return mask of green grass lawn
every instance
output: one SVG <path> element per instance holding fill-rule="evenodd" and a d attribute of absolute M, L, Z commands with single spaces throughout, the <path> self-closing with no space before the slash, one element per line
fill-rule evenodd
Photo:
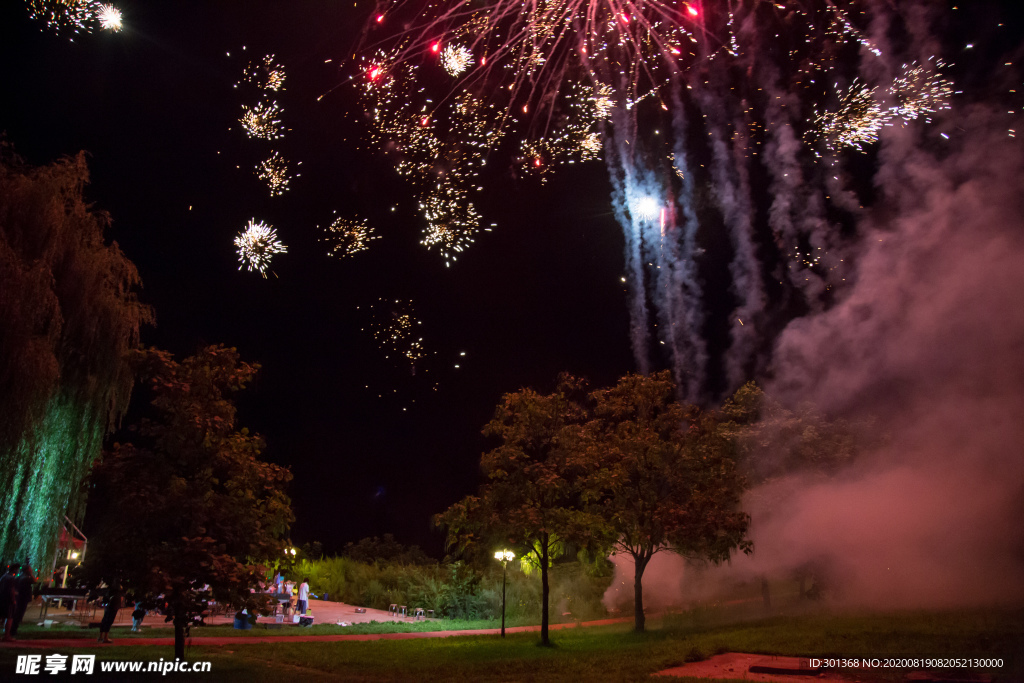
<path fill-rule="evenodd" d="M 500 627 L 500 620 L 482 620 L 437 619 L 428 621 L 408 622 L 380 622 L 358 623 L 343 627 L 332 624 L 318 624 L 307 628 L 292 624 L 284 624 L 279 628 L 267 628 L 267 624 L 259 623 L 249 630 L 236 629 L 231 625 L 204 626 L 192 628 L 192 636 L 199 637 L 279 636 L 283 637 L 296 636 L 388 633 L 489 629 Z M 68 638 L 97 637 L 99 630 L 75 625 L 56 625 L 46 628 L 24 623 L 19 631 L 19 638 L 24 639 L 64 639 Z M 127 624 L 115 625 L 111 632 L 111 638 L 117 640 L 128 640 L 139 638 L 173 637 L 175 631 L 160 618 L 152 618 L 152 626 L 144 623 L 142 631 L 133 633 Z M 507 626 L 535 623 L 526 619 L 515 623 L 508 621 Z"/>
<path fill-rule="evenodd" d="M 538 647 L 536 633 L 511 634 L 503 640 L 495 636 L 469 636 L 438 639 L 389 640 L 361 642 L 298 643 L 285 640 L 268 644 L 191 648 L 188 658 L 213 661 L 214 679 L 255 681 L 287 679 L 361 681 L 573 681 L 644 681 L 652 672 L 728 650 L 796 656 L 979 656 L 1004 658 L 1004 668 L 988 670 L 1000 680 L 1024 680 L 1024 609 L 999 611 L 913 612 L 886 614 L 835 614 L 824 612 L 737 621 L 721 611 L 705 610 L 650 620 L 648 633 L 634 634 L 628 624 L 552 632 L 555 648 Z M 169 648 L 115 646 L 85 650 L 111 659 L 169 659 Z M 13 671 L 15 650 L 0 650 L 0 678 Z M 877 680 L 901 680 L 902 670 L 872 676 Z"/>

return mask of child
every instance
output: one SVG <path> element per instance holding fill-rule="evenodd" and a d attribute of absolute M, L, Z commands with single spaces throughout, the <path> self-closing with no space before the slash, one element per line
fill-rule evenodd
<path fill-rule="evenodd" d="M 142 621 L 146 613 L 145 609 L 143 609 L 141 601 L 135 603 L 135 608 L 132 614 L 133 621 L 132 632 L 137 632 L 141 630 Z"/>

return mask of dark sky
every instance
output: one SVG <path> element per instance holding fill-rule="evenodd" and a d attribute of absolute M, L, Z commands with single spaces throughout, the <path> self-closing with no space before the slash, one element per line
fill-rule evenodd
<path fill-rule="evenodd" d="M 370 534 L 394 533 L 398 539 L 440 554 L 443 538 L 430 527 L 430 517 L 477 487 L 479 454 L 489 445 L 479 433 L 502 393 L 529 385 L 547 391 L 561 370 L 573 371 L 601 385 L 632 369 L 622 272 L 622 235 L 611 214 L 607 173 L 600 162 L 560 172 L 546 185 L 499 176 L 491 181 L 481 202 L 486 224 L 498 223 L 452 266 L 419 244 L 421 225 L 410 187 L 365 143 L 352 88 L 343 85 L 317 103 L 317 97 L 348 78 L 336 65 L 351 49 L 367 10 L 341 2 L 174 2 L 121 2 L 126 30 L 80 35 L 72 41 L 43 30 L 16 1 L 0 7 L 0 128 L 18 153 L 36 165 L 85 149 L 92 175 L 86 198 L 113 217 L 111 236 L 137 265 L 144 283 L 142 299 L 156 309 L 157 325 L 144 331 L 143 341 L 183 356 L 210 342 L 236 346 L 244 359 L 263 364 L 258 382 L 240 397 L 240 422 L 267 438 L 266 458 L 291 467 L 295 542 L 321 541 L 329 551 Z M 275 145 L 246 138 L 236 123 L 245 99 L 234 87 L 247 61 L 272 52 L 287 69 L 286 90 L 278 96 L 289 132 Z M 412 299 L 429 355 L 414 374 L 386 360 L 367 331 L 368 309 L 380 298 Z M 290 252 L 275 259 L 269 279 L 238 270 L 232 238 L 254 217 L 274 225 Z M 365 217 L 382 235 L 369 251 L 344 260 L 328 258 L 318 238 L 335 213 Z M 303 165 L 285 196 L 272 198 L 251 169 L 274 148 Z"/>

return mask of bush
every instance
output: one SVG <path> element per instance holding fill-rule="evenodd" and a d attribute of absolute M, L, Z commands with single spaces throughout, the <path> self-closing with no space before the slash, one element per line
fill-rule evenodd
<path fill-rule="evenodd" d="M 454 619 L 493 619 L 499 617 L 501 608 L 502 574 L 500 566 L 490 567 L 483 573 L 459 561 L 444 564 L 362 563 L 346 557 L 330 557 L 317 560 L 302 559 L 288 576 L 296 580 L 308 577 L 312 593 L 322 596 L 326 591 L 331 600 L 378 609 L 386 609 L 393 603 L 433 610 L 436 616 Z M 551 616 L 556 619 L 567 612 L 576 620 L 600 618 L 607 614 L 600 600 L 611 581 L 611 576 L 592 576 L 583 565 L 574 561 L 556 565 L 551 572 Z M 509 619 L 540 620 L 541 590 L 539 575 L 526 576 L 516 566 L 510 566 L 507 576 L 506 597 L 506 615 Z"/>

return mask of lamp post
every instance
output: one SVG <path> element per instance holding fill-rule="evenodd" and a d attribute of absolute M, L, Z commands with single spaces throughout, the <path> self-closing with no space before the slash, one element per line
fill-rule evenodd
<path fill-rule="evenodd" d="M 507 563 L 516 557 L 513 552 L 509 550 L 502 550 L 495 553 L 495 558 L 502 563 L 503 569 L 502 605 L 502 613 L 501 636 L 503 639 L 505 636 L 505 617 L 506 591 Z"/>

